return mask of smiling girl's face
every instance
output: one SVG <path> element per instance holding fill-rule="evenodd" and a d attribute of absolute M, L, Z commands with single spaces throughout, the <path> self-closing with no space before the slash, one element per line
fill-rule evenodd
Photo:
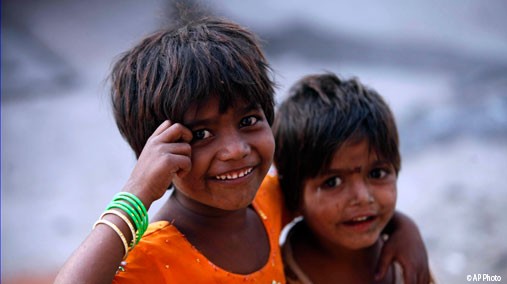
<path fill-rule="evenodd" d="M 182 123 L 191 130 L 193 135 L 191 159 L 192 165 L 191 171 L 187 175 L 180 177 L 175 177 L 173 181 L 176 187 L 188 200 L 187 205 L 195 201 L 196 209 L 201 205 L 222 210 L 234 210 L 245 208 L 251 204 L 259 187 L 271 165 L 274 152 L 274 138 L 269 124 L 262 109 L 256 105 L 251 105 L 240 102 L 231 106 L 223 113 L 219 112 L 218 99 L 215 95 L 206 102 L 193 105 L 186 113 Z"/>
<path fill-rule="evenodd" d="M 349 139 L 334 153 L 330 165 L 316 177 L 307 179 L 304 183 L 302 213 L 305 220 L 323 246 L 332 249 L 346 249 L 353 250 L 365 248 L 373 245 L 379 238 L 382 231 L 394 213 L 396 200 L 396 186 L 397 174 L 391 163 L 378 156 L 370 147 L 367 139 Z"/>

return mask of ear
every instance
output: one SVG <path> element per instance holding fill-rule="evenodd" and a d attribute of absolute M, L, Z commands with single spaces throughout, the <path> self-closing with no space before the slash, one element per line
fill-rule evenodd
<path fill-rule="evenodd" d="M 303 202 L 301 200 L 300 204 L 301 203 L 298 207 L 299 208 L 295 211 L 294 212 L 294 218 L 301 217 L 303 217 L 305 212 L 305 210 Z"/>
<path fill-rule="evenodd" d="M 304 214 L 303 210 L 300 205 L 300 207 L 296 210 L 292 211 L 293 210 L 286 210 L 288 211 L 290 215 L 289 216 L 290 220 L 292 221 L 297 218 L 302 218 Z"/>

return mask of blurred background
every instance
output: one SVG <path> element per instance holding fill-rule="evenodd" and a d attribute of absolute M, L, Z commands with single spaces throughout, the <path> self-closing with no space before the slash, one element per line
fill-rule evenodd
<path fill-rule="evenodd" d="M 507 2 L 502 0 L 420 1 L 387 0 L 383 1 L 282 1 L 252 0 L 234 1 L 216 0 L 207 2 L 185 1 L 179 5 L 198 5 L 202 11 L 229 18 L 249 28 L 262 38 L 265 51 L 274 70 L 279 101 L 293 81 L 309 73 L 332 71 L 344 77 L 356 76 L 387 99 L 397 118 L 401 137 L 403 163 L 398 185 L 399 195 L 398 208 L 416 221 L 426 242 L 433 270 L 440 283 L 464 283 L 468 274 L 500 275 L 507 282 L 507 220 L 503 214 L 507 201 L 507 38 Z M 121 189 L 135 163 L 135 157 L 116 129 L 110 110 L 107 77 L 111 64 L 118 54 L 130 48 L 146 34 L 170 22 L 176 12 L 172 1 L 97 0 L 85 1 L 45 0 L 2 1 L 1 172 L 1 255 L 2 283 L 51 283 L 56 271 L 90 231 L 91 227 L 113 195 Z M 153 213 L 163 200 L 149 209 Z"/>

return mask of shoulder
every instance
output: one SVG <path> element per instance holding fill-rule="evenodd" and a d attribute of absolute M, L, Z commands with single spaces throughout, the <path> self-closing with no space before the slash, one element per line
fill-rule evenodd
<path fill-rule="evenodd" d="M 280 187 L 278 178 L 277 174 L 273 172 L 269 172 L 265 177 L 260 187 L 259 191 L 280 191 Z"/>
<path fill-rule="evenodd" d="M 182 244 L 184 239 L 179 231 L 167 221 L 160 221 L 151 224 L 140 241 L 129 254 L 127 258 L 123 263 L 122 267 L 116 275 L 113 283 L 164 283 L 170 275 L 167 271 L 171 264 L 178 261 L 178 256 L 180 257 L 184 252 Z"/>
<path fill-rule="evenodd" d="M 254 203 L 262 204 L 269 203 L 271 207 L 272 203 L 273 204 L 279 207 L 282 200 L 282 195 L 277 176 L 272 174 L 267 174 L 262 182 L 256 195 L 254 201 Z"/>
<path fill-rule="evenodd" d="M 270 172 L 266 176 L 263 181 L 258 191 L 254 201 L 254 205 L 259 206 L 263 208 L 268 207 L 275 211 L 275 216 L 280 217 L 281 225 L 282 227 L 286 225 L 293 220 L 295 216 L 287 209 L 283 195 L 276 172 Z"/>
<path fill-rule="evenodd" d="M 132 252 L 136 251 L 140 252 L 146 251 L 145 255 L 155 256 L 157 255 L 148 251 L 156 247 L 158 251 L 165 249 L 162 244 L 166 243 L 171 242 L 171 243 L 180 242 L 184 240 L 183 236 L 179 230 L 170 222 L 166 221 L 158 221 L 150 224 L 147 229 L 140 241 L 136 246 Z"/>
<path fill-rule="evenodd" d="M 296 261 L 293 254 L 292 243 L 292 237 L 294 233 L 294 226 L 292 226 L 288 233 L 288 235 L 282 247 L 282 256 L 284 268 L 284 272 L 286 277 L 287 284 L 308 284 L 312 283 L 308 277 L 303 271 Z"/>
<path fill-rule="evenodd" d="M 253 204 L 256 208 L 264 213 L 269 217 L 278 219 L 284 215 L 284 210 L 285 210 L 283 198 L 281 190 L 279 185 L 277 176 L 272 174 L 265 175 L 266 176 L 261 184 L 253 202 Z"/>

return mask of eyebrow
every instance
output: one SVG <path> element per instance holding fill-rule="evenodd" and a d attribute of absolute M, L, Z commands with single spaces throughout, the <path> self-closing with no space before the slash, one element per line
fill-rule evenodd
<path fill-rule="evenodd" d="M 343 168 L 334 169 L 336 168 L 331 169 L 327 169 L 321 172 L 321 175 L 338 175 L 349 174 L 357 172 L 360 172 L 362 168 L 361 166 L 353 168 L 349 168 L 341 169 Z"/>
<path fill-rule="evenodd" d="M 235 112 L 237 113 L 235 114 L 245 114 L 252 111 L 257 110 L 262 110 L 261 106 L 257 103 L 253 102 L 248 103 L 250 104 L 244 104 L 244 106 L 239 106 L 241 107 L 236 108 Z"/>
<path fill-rule="evenodd" d="M 321 175 L 342 175 L 347 174 L 356 173 L 361 171 L 363 167 L 361 166 L 357 166 L 359 167 L 349 168 L 330 168 L 326 169 L 321 172 Z M 386 160 L 377 160 L 370 164 L 370 167 L 375 167 L 383 165 L 388 165 L 392 164 L 390 161 Z"/>
<path fill-rule="evenodd" d="M 235 107 L 231 105 L 229 108 L 234 108 L 235 115 L 240 115 L 245 114 L 254 110 L 262 110 L 259 104 L 252 102 L 248 104 L 243 104 L 239 107 Z M 200 125 L 208 125 L 212 123 L 216 118 L 216 116 L 211 116 L 213 117 L 207 117 L 200 119 L 192 120 L 188 122 L 184 120 L 183 122 L 186 127 L 190 129 Z"/>
<path fill-rule="evenodd" d="M 192 120 L 188 122 L 187 121 L 183 121 L 184 125 L 188 128 L 191 129 L 197 126 L 202 125 L 206 125 L 212 123 L 210 122 L 214 120 L 215 119 L 212 117 L 200 119 L 194 120 Z"/>

